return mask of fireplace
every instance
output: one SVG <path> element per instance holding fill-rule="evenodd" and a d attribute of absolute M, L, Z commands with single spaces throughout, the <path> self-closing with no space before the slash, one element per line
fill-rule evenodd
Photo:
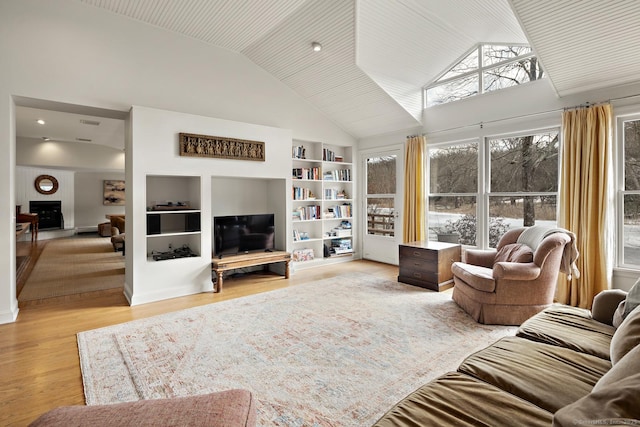
<path fill-rule="evenodd" d="M 64 229 L 64 222 L 61 207 L 61 201 L 29 201 L 29 212 L 38 214 L 39 224 L 39 230 L 54 229 Z"/>

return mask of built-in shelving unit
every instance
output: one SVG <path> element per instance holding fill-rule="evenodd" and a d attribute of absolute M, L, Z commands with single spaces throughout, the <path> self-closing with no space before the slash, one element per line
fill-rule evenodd
<path fill-rule="evenodd" d="M 352 154 L 352 147 L 335 146 L 318 142 L 300 141 L 294 140 L 292 150 L 292 197 L 293 260 L 298 266 L 329 262 L 338 259 L 346 260 L 353 257 L 354 249 L 354 180 L 354 172 Z M 330 251 L 326 258 L 327 251 L 325 247 Z"/>
<path fill-rule="evenodd" d="M 194 256 L 200 257 L 201 251 L 201 221 L 200 198 L 200 177 L 186 176 L 171 176 L 147 175 L 146 219 L 147 255 L 149 261 L 155 261 L 154 255 L 174 253 L 179 254 L 190 253 Z M 165 261 L 172 261 L 181 257 L 172 258 L 167 255 Z"/>

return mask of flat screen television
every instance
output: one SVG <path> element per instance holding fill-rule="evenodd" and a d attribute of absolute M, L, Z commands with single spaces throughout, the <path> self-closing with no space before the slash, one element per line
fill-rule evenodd
<path fill-rule="evenodd" d="M 254 214 L 252 215 L 218 216 L 214 217 L 214 254 L 220 257 L 234 254 L 273 250 L 275 241 L 274 214 Z"/>

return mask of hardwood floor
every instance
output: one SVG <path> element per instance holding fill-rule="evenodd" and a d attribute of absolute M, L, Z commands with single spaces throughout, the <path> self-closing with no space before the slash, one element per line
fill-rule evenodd
<path fill-rule="evenodd" d="M 58 406 L 84 404 L 83 388 L 76 339 L 76 333 L 164 313 L 311 282 L 340 275 L 349 272 L 364 272 L 396 281 L 398 267 L 367 261 L 355 261 L 340 264 L 297 271 L 287 280 L 278 275 L 259 272 L 226 279 L 223 293 L 204 293 L 132 307 L 128 306 L 121 290 L 109 290 L 37 301 L 21 306 L 17 322 L 0 326 L 0 371 L 2 376 L 0 387 L 0 426 L 17 426 L 26 425 L 43 413 Z"/>

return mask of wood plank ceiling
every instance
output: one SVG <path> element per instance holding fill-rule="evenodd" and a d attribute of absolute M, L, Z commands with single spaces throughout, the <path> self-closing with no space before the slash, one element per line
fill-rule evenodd
<path fill-rule="evenodd" d="M 640 9 L 634 0 L 370 0 L 80 0 L 87 4 L 224 48 L 240 52 L 305 98 L 345 131 L 358 138 L 420 126 L 422 117 L 422 88 L 477 43 L 527 43 L 528 36 L 559 96 L 599 86 L 638 81 L 640 74 L 640 57 L 631 51 L 638 41 Z M 323 44 L 322 52 L 313 52 L 310 45 L 314 40 Z"/>

